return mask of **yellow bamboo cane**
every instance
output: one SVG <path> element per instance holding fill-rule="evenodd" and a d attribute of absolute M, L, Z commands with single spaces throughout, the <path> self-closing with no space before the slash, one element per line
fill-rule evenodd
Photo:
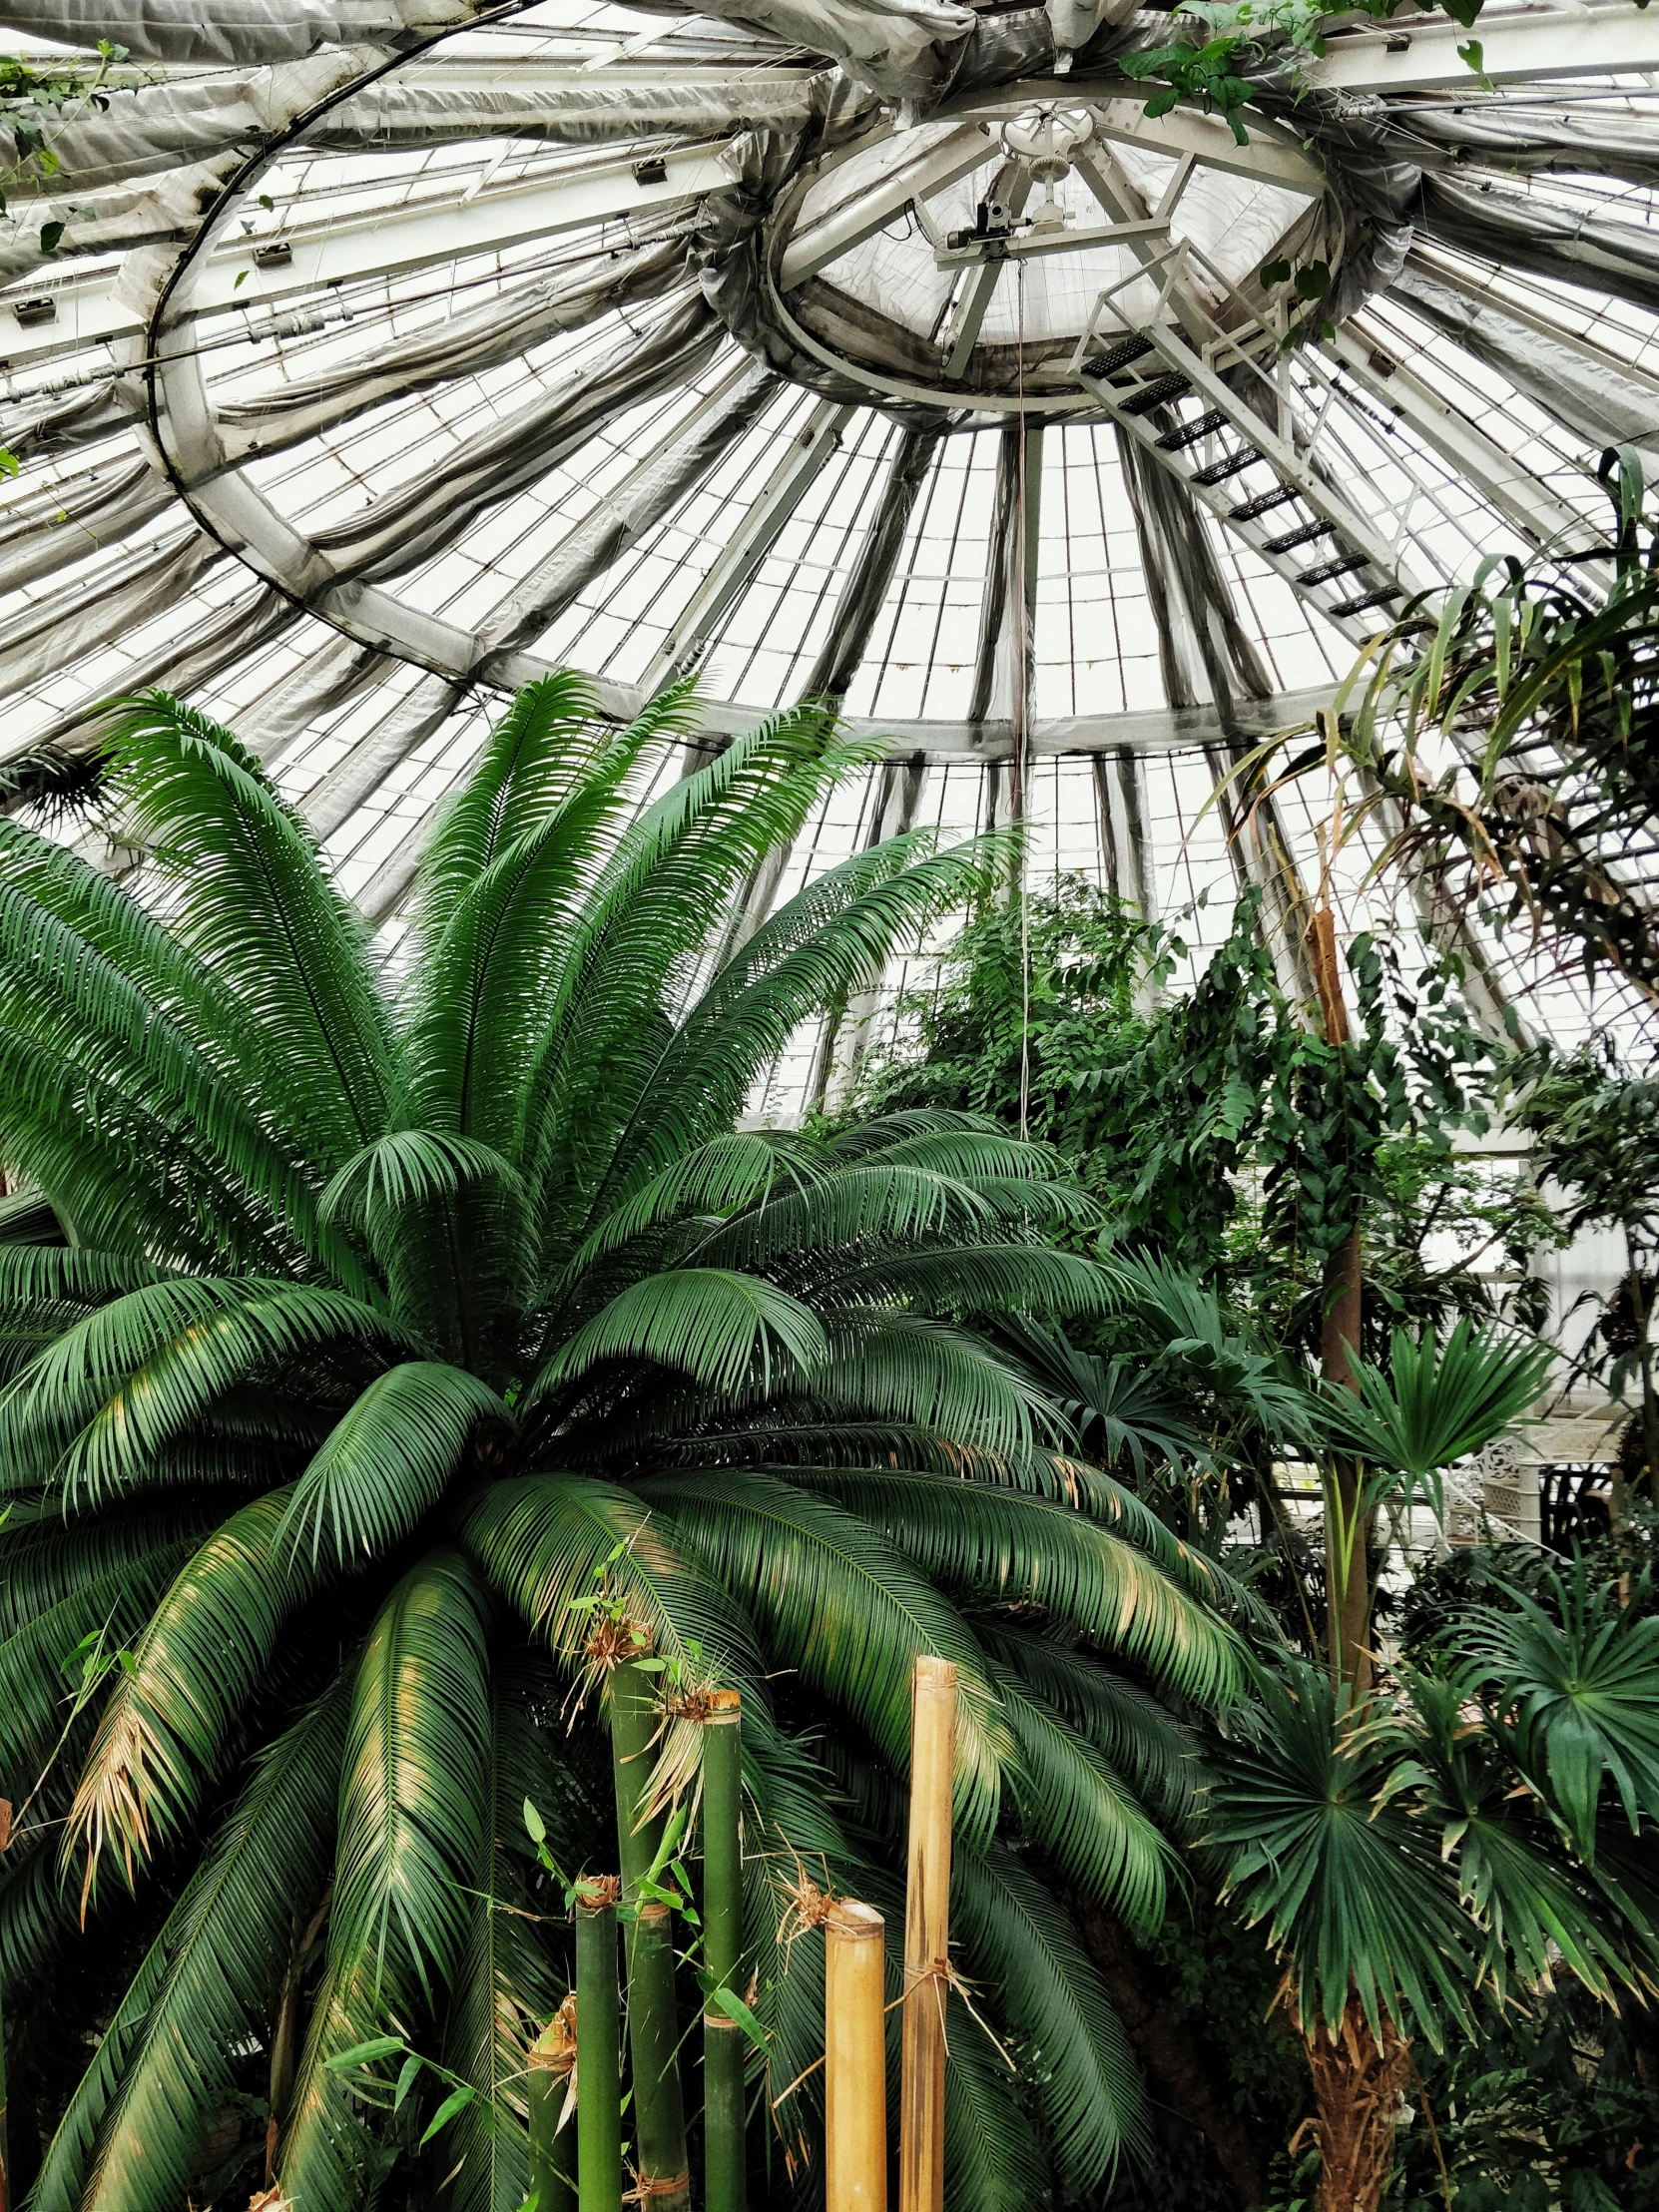
<path fill-rule="evenodd" d="M 948 1912 L 951 1836 L 951 1794 L 958 1680 L 954 1664 L 928 1656 L 917 1659 L 912 1679 L 911 1792 L 908 1845 L 900 2117 L 899 2212 L 943 2212 L 944 2008 L 948 1962 Z"/>
<path fill-rule="evenodd" d="M 826 2166 L 827 2212 L 887 2212 L 886 2093 L 884 2022 L 884 1923 L 881 1915 L 864 1904 L 845 1899 L 834 1906 L 826 1920 Z"/>

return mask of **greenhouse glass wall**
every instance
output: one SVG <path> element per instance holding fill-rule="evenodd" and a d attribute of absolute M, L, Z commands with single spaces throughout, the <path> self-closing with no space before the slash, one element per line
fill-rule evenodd
<path fill-rule="evenodd" d="M 0 2212 L 349 2212 L 885 2203 L 910 2211 L 1163 2205 L 1649 2212 L 1659 2172 L 1659 13 L 1641 0 L 1219 0 L 1185 9 L 1108 0 L 0 0 Z M 887 2027 L 834 2028 L 866 1906 L 886 1916 Z M 923 1731 L 934 1663 L 955 1668 L 944 1752 Z M 886 2035 L 894 2095 L 834 2073 Z"/>

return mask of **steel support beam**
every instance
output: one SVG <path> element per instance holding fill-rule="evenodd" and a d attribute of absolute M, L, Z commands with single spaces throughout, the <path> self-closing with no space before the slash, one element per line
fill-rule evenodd
<path fill-rule="evenodd" d="M 949 345 L 943 374 L 949 379 L 963 376 L 1002 275 L 1003 261 L 987 261 L 971 271 L 949 326 Z M 1011 177 L 1006 188 L 1006 205 L 1011 220 L 1022 215 L 1033 185 L 1029 169 L 1022 169 Z"/>
<path fill-rule="evenodd" d="M 963 124 L 924 154 L 896 162 L 871 189 L 854 194 L 797 231 L 785 249 L 779 280 L 782 291 L 793 289 L 849 250 L 882 229 L 916 199 L 926 199 L 952 185 L 992 158 L 995 148 L 980 124 Z"/>
<path fill-rule="evenodd" d="M 840 433 L 854 410 L 849 406 L 821 401 L 735 530 L 652 661 L 642 688 L 648 697 L 681 672 L 713 634 L 728 610 L 748 585 L 783 528 L 839 441 Z"/>
<path fill-rule="evenodd" d="M 1601 541 L 1602 531 L 1555 494 L 1397 356 L 1397 349 L 1361 314 L 1341 326 L 1326 347 L 1364 391 L 1393 412 L 1535 546 L 1574 552 Z M 1580 570 L 1598 581 L 1611 580 L 1605 563 L 1579 564 Z"/>
<path fill-rule="evenodd" d="M 667 153 L 662 183 L 639 183 L 633 176 L 633 156 L 614 157 L 522 184 L 491 188 L 466 199 L 461 191 L 350 220 L 287 228 L 279 232 L 220 240 L 203 258 L 183 323 L 218 314 L 272 307 L 368 277 L 400 275 L 539 239 L 549 239 L 650 209 L 657 212 L 732 185 L 733 173 L 718 145 Z M 0 358 L 12 369 L 143 332 L 149 302 L 132 293 L 123 270 L 42 279 L 37 274 L 0 292 Z M 55 310 L 51 321 L 26 324 L 16 318 L 21 302 L 49 298 Z M 290 258 L 276 266 L 256 266 L 254 252 L 286 245 Z"/>
<path fill-rule="evenodd" d="M 1416 20 L 1380 32 L 1340 32 L 1330 39 L 1325 56 L 1307 61 L 1305 80 L 1317 89 L 1385 94 L 1447 90 L 1478 94 L 1479 80 L 1457 52 L 1472 37 L 1479 42 L 1481 74 L 1492 84 L 1638 73 L 1659 69 L 1659 17 L 1624 0 L 1602 6 L 1555 6 L 1532 10 L 1483 10 L 1471 32 L 1447 20 L 1419 25 Z"/>

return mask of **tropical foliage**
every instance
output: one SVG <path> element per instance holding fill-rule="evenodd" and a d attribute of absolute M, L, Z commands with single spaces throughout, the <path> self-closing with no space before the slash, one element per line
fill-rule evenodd
<path fill-rule="evenodd" d="M 99 2044 L 52 2137 L 32 2200 L 38 2212 L 168 2212 L 249 2179 L 251 2145 L 303 2212 L 349 2212 L 394 2177 L 449 2175 L 462 2212 L 515 2212 L 525 2178 L 523 2051 L 569 1984 L 561 1901 L 537 1866 L 525 1801 L 565 1869 L 615 1867 L 592 1803 L 591 1693 L 617 1652 L 650 1648 L 664 1667 L 659 1788 L 678 1786 L 702 1687 L 742 1690 L 751 1813 L 749 1941 L 774 2093 L 807 2067 L 819 2032 L 812 1967 L 780 1948 L 780 1904 L 807 1866 L 871 1895 L 891 1864 L 912 1657 L 953 1658 L 964 1691 L 956 1783 L 962 1966 L 1013 2040 L 1020 2082 L 971 2023 L 951 2036 L 951 2204 L 1018 2206 L 1049 2159 L 1073 2190 L 1095 2187 L 1143 2129 L 1139 2074 L 1097 1972 L 1029 1853 L 1135 1929 L 1156 1928 L 1173 1868 L 1158 1816 L 1182 1817 L 1187 1710 L 1225 1698 L 1239 1676 L 1226 1581 L 1123 1485 L 1077 1457 L 1040 1332 L 1125 1295 L 1077 1243 L 1092 1208 L 1051 1154 L 970 1113 L 920 1108 L 806 1136 L 744 1125 L 751 1088 L 796 1028 L 874 980 L 893 945 L 999 881 L 1006 848 L 900 837 L 822 876 L 722 958 L 711 934 L 729 900 L 860 753 L 808 711 L 777 717 L 682 779 L 672 773 L 694 702 L 671 692 L 627 730 L 602 724 L 579 681 L 556 677 L 519 696 L 429 843 L 393 990 L 304 828 L 235 737 L 161 694 L 122 712 L 103 764 L 108 827 L 145 861 L 129 890 L 18 821 L 0 822 L 0 1150 L 17 1195 L 0 1226 L 0 1784 L 19 1809 L 0 1887 L 0 1966 L 8 2017 L 45 2048 L 56 1974 L 105 1980 Z M 1093 1448 L 1122 1451 L 1144 1411 L 1122 1403 Z M 809 2086 L 786 2107 L 791 2161 L 811 2136 Z"/>
<path fill-rule="evenodd" d="M 1639 455 L 1623 447 L 1603 454 L 1600 471 L 1614 511 L 1604 557 L 1612 578 L 1605 594 L 1577 590 L 1554 561 L 1491 560 L 1429 613 L 1415 603 L 1374 643 L 1344 687 L 1314 749 L 1289 754 L 1288 775 L 1341 762 L 1359 770 L 1346 814 L 1349 835 L 1381 811 L 1396 812 L 1400 826 L 1386 856 L 1406 860 L 1443 899 L 1498 928 L 1521 921 L 1574 956 L 1586 973 L 1620 975 L 1651 1003 L 1659 989 L 1659 916 L 1626 856 L 1647 846 L 1659 802 L 1654 740 L 1659 680 L 1659 515 L 1646 495 Z"/>

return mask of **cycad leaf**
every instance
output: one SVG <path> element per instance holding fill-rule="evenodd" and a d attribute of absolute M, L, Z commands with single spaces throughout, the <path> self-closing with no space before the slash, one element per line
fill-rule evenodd
<path fill-rule="evenodd" d="M 956 1853 L 952 1866 L 952 1913 L 974 1967 L 995 1982 L 995 2002 L 1018 2036 L 1021 2071 L 1032 2084 L 1063 2176 L 1078 2193 L 1094 2192 L 1107 2182 L 1123 2154 L 1143 2155 L 1147 2143 L 1144 2087 L 1126 2033 L 1111 2006 L 1102 1980 L 1051 1894 L 1001 1846 Z"/>
<path fill-rule="evenodd" d="M 405 1128 L 386 1133 L 352 1155 L 338 1170 L 322 1194 L 319 1209 L 325 1219 L 346 1216 L 373 1227 L 384 1217 L 457 1193 L 475 1183 L 493 1181 L 516 1187 L 516 1173 L 501 1155 L 475 1139 L 440 1130 Z"/>
<path fill-rule="evenodd" d="M 264 1044 L 253 1085 L 282 1107 L 287 1126 L 304 1126 L 314 1156 L 330 1168 L 380 1132 L 385 1122 L 389 1047 L 386 1016 L 366 958 L 366 926 L 328 882 L 309 834 L 274 792 L 256 762 L 230 733 L 158 691 L 126 707 L 109 740 L 110 790 L 134 840 L 151 845 L 177 893 L 175 926 L 188 946 L 226 980 Z"/>
<path fill-rule="evenodd" d="M 656 1475 L 639 1485 L 640 1496 L 668 1512 L 678 1542 L 691 1549 L 763 1625 L 770 1645 L 811 1684 L 851 1714 L 897 1772 L 907 1771 L 911 1674 L 915 1657 L 929 1653 L 957 1663 L 960 1689 L 954 1796 L 957 1822 L 968 1835 L 984 1836 L 995 1826 L 1003 1766 L 1016 1751 L 973 1638 L 958 1614 L 868 1523 L 766 1474 L 728 1469 L 713 1475 Z"/>
<path fill-rule="evenodd" d="M 544 1736 L 497 1686 L 493 1699 L 491 1761 L 482 1788 L 490 1812 L 471 1888 L 469 1928 L 457 1968 L 446 2033 L 445 2062 L 478 2092 L 443 2139 L 445 2164 L 460 2164 L 452 2190 L 455 2212 L 518 2212 L 528 2188 L 528 2113 L 525 2078 L 527 2048 L 556 2009 L 570 1986 L 571 1960 L 553 1958 L 514 1841 L 524 1838 L 524 1802 L 549 1805 Z"/>
<path fill-rule="evenodd" d="M 278 2151 L 278 2173 L 285 2196 L 295 2204 L 352 2205 L 362 2189 L 368 2146 L 346 2076 L 326 2062 L 379 2033 L 407 2035 L 418 2012 L 452 1979 L 464 1944 L 470 1912 L 467 1890 L 479 1861 L 486 1822 L 477 1780 L 488 1768 L 489 1714 L 483 1590 L 464 1557 L 441 1549 L 431 1553 L 396 1586 L 376 1618 L 357 1664 L 346 1738 L 327 1957 L 293 2094 L 292 2118 Z"/>
<path fill-rule="evenodd" d="M 680 1155 L 604 1217 L 584 1241 L 568 1265 L 566 1277 L 573 1280 L 604 1257 L 647 1232 L 691 1213 L 722 1215 L 766 1201 L 776 1189 L 790 1190 L 817 1180 L 824 1170 L 795 1132 L 743 1130 L 724 1133 Z"/>
<path fill-rule="evenodd" d="M 0 1482 L 15 1488 L 56 1475 L 96 1491 L 142 1469 L 148 1456 L 181 1433 L 195 1417 L 246 1381 L 259 1378 L 296 1353 L 338 1341 L 376 1347 L 399 1341 L 383 1317 L 338 1293 L 310 1286 L 180 1278 L 139 1289 L 88 1315 L 33 1361 L 0 1396 Z"/>
<path fill-rule="evenodd" d="M 194 2186 L 202 2143 L 232 2085 L 235 2047 L 250 2034 L 264 2034 L 272 1989 L 288 1958 L 294 1910 L 319 1894 L 330 1854 L 345 1724 L 346 1696 L 336 1687 L 261 1755 L 249 1786 L 171 1915 L 110 2025 L 56 2135 L 31 2200 L 36 2212 L 175 2212 Z"/>
<path fill-rule="evenodd" d="M 823 1364 L 829 1350 L 823 1329 L 813 1312 L 762 1278 L 717 1269 L 689 1268 L 646 1277 L 623 1290 L 561 1347 L 537 1379 L 531 1402 L 604 1363 L 626 1360 L 651 1363 L 679 1371 L 719 1392 L 735 1391 L 758 1373 L 763 1389 L 774 1387 L 774 1377 L 794 1382 Z"/>
<path fill-rule="evenodd" d="M 654 1652 L 676 1664 L 689 1685 L 739 1687 L 745 1699 L 747 1735 L 766 1718 L 765 1666 L 748 1622 L 719 1583 L 676 1543 L 671 1527 L 632 1491 L 588 1478 L 546 1474 L 492 1484 L 469 1510 L 460 1535 L 490 1580 L 557 1657 L 574 1670 L 586 1671 L 585 1648 L 595 1625 L 594 1602 L 602 1591 L 650 1638 Z M 665 1730 L 651 1789 L 668 1797 L 695 1780 L 701 1755 L 700 1727 L 693 1720 L 674 1719 Z"/>
<path fill-rule="evenodd" d="M 489 1386 L 461 1369 L 422 1361 L 396 1367 L 377 1377 L 332 1430 L 295 1486 L 284 1525 L 296 1552 L 307 1547 L 315 1560 L 326 1528 L 336 1562 L 377 1554 L 409 1530 L 443 1493 L 475 1428 L 485 1422 L 512 1425 L 506 1406 Z"/>
<path fill-rule="evenodd" d="M 980 1639 L 994 1659 L 1010 1666 L 1059 1712 L 1180 1831 L 1188 1830 L 1197 1803 L 1200 1778 L 1198 1745 L 1192 1731 L 1150 1692 L 1063 1641 L 1001 1622 L 978 1628 Z"/>
<path fill-rule="evenodd" d="M 831 1354 L 811 1382 L 815 1395 L 865 1418 L 883 1418 L 928 1429 L 957 1445 L 1020 1456 L 1027 1453 L 1036 1434 L 1054 1434 L 1058 1411 L 1020 1372 L 977 1337 L 928 1315 L 878 1308 L 836 1310 L 825 1318 Z"/>
<path fill-rule="evenodd" d="M 1013 1788 L 1026 1831 L 1073 1882 L 1143 1936 L 1155 1934 L 1162 1922 L 1173 1857 L 1161 1834 L 1108 1760 L 1040 1697 L 1005 1675 L 1000 1682 L 1005 1711 L 1021 1751 Z"/>
<path fill-rule="evenodd" d="M 84 1891 L 90 1892 L 105 1847 L 117 1849 L 130 1887 L 137 1863 L 150 1857 L 153 1836 L 170 1837 L 194 1804 L 203 1777 L 213 1768 L 231 1722 L 254 1696 L 286 1613 L 307 1593 L 314 1576 L 289 1560 L 281 1538 L 290 1493 L 277 1489 L 238 1511 L 198 1550 L 157 1605 L 138 1643 L 116 1672 L 66 1825 L 63 1849 L 66 1863 L 79 1847 L 87 1853 Z"/>
<path fill-rule="evenodd" d="M 1226 1700 L 1239 1685 L 1240 1647 L 1231 1630 L 1135 1545 L 1068 1506 L 1038 1497 L 930 1473 L 903 1470 L 792 1468 L 789 1480 L 825 1491 L 883 1530 L 888 1540 L 926 1572 L 970 1593 L 1043 1606 L 1193 1697 L 1206 1702 Z"/>
<path fill-rule="evenodd" d="M 65 1592 L 0 1643 L 0 1784 L 19 1804 L 30 1792 L 65 1723 L 64 1699 L 90 1686 L 86 1668 L 107 1668 L 138 1635 L 157 1596 L 198 1546 L 201 1517 L 170 1514 L 156 1515 L 147 1547 L 96 1560 Z"/>
<path fill-rule="evenodd" d="M 956 1244 L 934 1251 L 889 1253 L 833 1272 L 826 1296 L 857 1306 L 887 1300 L 921 1301 L 927 1311 L 965 1314 L 1034 1313 L 1060 1316 L 1104 1314 L 1112 1309 L 1116 1295 L 1111 1278 L 1090 1260 L 1040 1243 Z"/>

